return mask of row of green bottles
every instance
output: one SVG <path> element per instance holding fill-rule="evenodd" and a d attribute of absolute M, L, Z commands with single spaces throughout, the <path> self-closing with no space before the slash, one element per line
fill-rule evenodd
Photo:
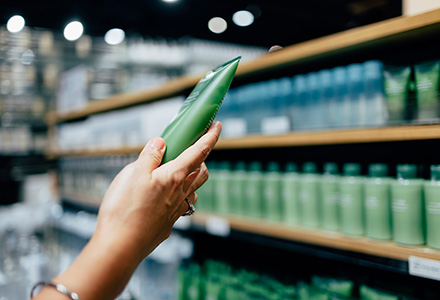
<path fill-rule="evenodd" d="M 356 163 L 344 163 L 341 175 L 337 164 L 329 162 L 324 164 L 322 173 L 318 173 L 316 164 L 312 162 L 303 163 L 301 173 L 294 162 L 285 163 L 283 172 L 278 162 L 269 162 L 263 172 L 263 163 L 255 161 L 247 164 L 240 161 L 233 165 L 228 161 L 207 164 L 211 177 L 198 192 L 200 201 L 196 204 L 199 209 L 226 215 L 244 216 L 293 226 L 297 225 L 309 228 L 319 228 L 331 231 L 338 231 L 350 236 L 366 236 L 374 239 L 393 240 L 398 243 L 412 245 L 422 245 L 426 243 L 432 248 L 440 248 L 440 183 L 440 166 L 431 166 L 431 181 L 417 178 L 417 167 L 413 165 L 397 165 L 397 178 L 388 177 L 388 167 L 384 164 L 370 164 L 367 177 L 361 174 L 361 166 Z"/>
<path fill-rule="evenodd" d="M 201 264 L 193 262 L 179 268 L 179 291 L 178 300 L 187 300 L 281 300 L 348 300 L 352 299 L 373 300 L 390 300 L 407 299 L 402 295 L 397 295 L 391 292 L 377 289 L 366 285 L 361 282 L 357 283 L 345 278 L 335 278 L 312 275 L 309 279 L 303 278 L 295 282 L 281 282 L 268 274 L 252 271 L 242 268 L 235 268 L 224 262 L 212 260 L 208 260 Z"/>

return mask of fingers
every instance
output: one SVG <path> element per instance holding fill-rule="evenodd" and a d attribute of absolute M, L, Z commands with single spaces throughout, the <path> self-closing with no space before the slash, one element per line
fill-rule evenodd
<path fill-rule="evenodd" d="M 165 142 L 162 138 L 158 137 L 154 137 L 148 142 L 141 152 L 139 156 L 138 161 L 143 164 L 146 170 L 150 172 L 157 168 L 161 163 L 166 147 Z"/>
<path fill-rule="evenodd" d="M 208 170 L 204 162 L 202 165 L 188 176 L 185 180 L 183 188 L 184 193 L 189 194 L 193 193 L 194 192 L 199 188 L 208 180 L 209 176 Z"/>
<path fill-rule="evenodd" d="M 212 150 L 219 138 L 222 127 L 222 124 L 219 122 L 215 122 L 210 128 L 207 133 L 202 136 L 196 143 L 187 149 L 173 161 L 168 163 L 163 166 L 170 169 L 175 173 L 182 174 L 182 180 L 192 172 L 198 168 L 204 161 Z"/>
<path fill-rule="evenodd" d="M 177 218 L 179 218 L 187 212 L 190 208 L 188 204 L 185 199 L 183 199 L 180 204 L 179 206 Z M 199 196 L 195 193 L 192 193 L 186 197 L 193 205 L 195 205 L 197 201 L 198 197 Z"/>

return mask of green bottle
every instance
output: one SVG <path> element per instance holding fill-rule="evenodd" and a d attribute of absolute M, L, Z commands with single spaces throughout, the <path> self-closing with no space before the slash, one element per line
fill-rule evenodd
<path fill-rule="evenodd" d="M 416 165 L 407 164 L 397 165 L 397 179 L 392 184 L 392 205 L 393 231 L 394 241 L 397 243 L 411 245 L 420 245 L 425 244 L 424 213 L 423 180 L 416 177 L 417 169 Z"/>
<path fill-rule="evenodd" d="M 426 212 L 427 245 L 433 248 L 440 249 L 440 165 L 432 165 L 430 169 L 431 169 L 431 180 L 425 183 L 425 190 Z"/>
<path fill-rule="evenodd" d="M 249 167 L 246 175 L 245 186 L 245 198 L 243 211 L 244 215 L 248 216 L 252 218 L 262 218 L 263 214 L 263 180 L 262 165 L 259 161 L 254 161 L 249 164 Z"/>
<path fill-rule="evenodd" d="M 232 213 L 238 215 L 244 215 L 244 203 L 245 191 L 246 169 L 246 164 L 242 161 L 238 161 L 230 175 L 229 192 L 230 192 L 229 201 L 229 205 Z"/>
<path fill-rule="evenodd" d="M 215 193 L 216 208 L 216 212 L 220 214 L 227 214 L 231 212 L 229 197 L 229 185 L 231 173 L 231 166 L 230 162 L 226 161 L 222 161 L 217 165 L 216 174 L 216 181 L 214 195 Z"/>
<path fill-rule="evenodd" d="M 264 174 L 263 191 L 264 203 L 264 207 L 265 213 L 263 216 L 269 221 L 281 221 L 282 217 L 281 189 L 281 180 L 280 167 L 277 162 L 268 162 L 267 170 Z"/>
<path fill-rule="evenodd" d="M 355 163 L 348 163 L 343 166 L 343 176 L 340 183 L 340 206 L 341 226 L 341 230 L 344 234 L 349 235 L 360 236 L 365 233 L 364 223 L 363 200 L 364 179 L 361 175 L 361 168 L 359 164 Z"/>
<path fill-rule="evenodd" d="M 388 168 L 386 164 L 371 164 L 369 167 L 369 174 L 370 178 L 366 179 L 364 191 L 366 226 L 366 236 L 373 239 L 388 240 L 392 238 L 391 203 L 391 179 L 387 178 Z"/>
<path fill-rule="evenodd" d="M 300 191 L 300 220 L 302 226 L 313 228 L 318 228 L 321 224 L 320 220 L 319 197 L 319 188 L 321 176 L 317 174 L 317 167 L 315 163 L 311 162 L 304 163 L 302 168 L 303 172 L 301 176 Z"/>
<path fill-rule="evenodd" d="M 285 171 L 282 175 L 281 181 L 282 189 L 283 220 L 285 224 L 290 225 L 299 225 L 299 181 L 300 177 L 298 173 L 297 166 L 294 162 L 288 162 L 285 166 Z"/>
<path fill-rule="evenodd" d="M 219 109 L 233 79 L 241 57 L 238 57 L 214 69 L 206 74 L 198 83 L 188 97 L 187 97 L 179 111 L 164 131 L 162 137 L 166 142 L 166 148 L 162 164 L 174 159 L 187 148 L 196 142 L 210 127 Z"/>
<path fill-rule="evenodd" d="M 215 161 L 206 162 L 209 174 L 208 180 L 197 190 L 198 199 L 196 205 L 197 209 L 205 211 L 213 211 L 215 206 L 214 199 L 215 171 Z"/>
<path fill-rule="evenodd" d="M 329 162 L 324 164 L 323 168 L 324 172 L 321 178 L 320 187 L 321 206 L 322 222 L 322 228 L 331 231 L 336 231 L 340 230 L 339 202 L 340 195 L 339 190 L 339 186 L 340 176 L 338 176 L 338 168 L 337 163 Z"/>

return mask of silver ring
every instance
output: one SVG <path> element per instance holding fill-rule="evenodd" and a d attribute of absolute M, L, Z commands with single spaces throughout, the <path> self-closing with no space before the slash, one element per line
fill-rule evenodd
<path fill-rule="evenodd" d="M 195 208 L 192 202 L 187 198 L 185 198 L 185 200 L 189 207 L 188 210 L 181 216 L 190 216 L 195 212 Z"/>

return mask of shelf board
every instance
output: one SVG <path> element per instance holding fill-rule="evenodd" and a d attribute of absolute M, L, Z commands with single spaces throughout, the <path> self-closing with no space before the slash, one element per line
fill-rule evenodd
<path fill-rule="evenodd" d="M 400 40 L 407 40 L 427 35 L 435 37 L 440 33 L 440 9 L 409 17 L 403 16 L 348 30 L 320 38 L 289 46 L 250 62 L 242 64 L 237 68 L 236 78 L 264 72 L 282 67 L 291 67 L 304 62 L 334 55 L 342 55 L 349 52 L 374 46 L 379 47 L 390 45 Z M 83 118 L 93 114 L 109 111 L 178 95 L 191 88 L 198 82 L 201 76 L 184 76 L 170 81 L 152 90 L 121 94 L 113 96 L 107 99 L 92 102 L 82 109 L 66 113 L 49 112 L 46 119 L 49 126 L 61 122 Z"/>
<path fill-rule="evenodd" d="M 407 261 L 410 256 L 415 256 L 429 259 L 440 260 L 440 251 L 423 246 L 408 246 L 400 245 L 387 241 L 379 241 L 373 240 L 363 237 L 352 237 L 343 235 L 339 233 L 330 232 L 319 230 L 306 229 L 298 227 L 292 227 L 280 224 L 270 223 L 259 220 L 253 220 L 248 218 L 231 216 L 213 215 L 201 212 L 197 212 L 191 219 L 192 223 L 204 226 L 209 218 L 215 217 L 219 217 L 228 222 L 231 229 L 248 233 L 283 239 L 293 241 L 305 243 L 337 249 L 381 257 L 400 260 Z"/>
<path fill-rule="evenodd" d="M 388 142 L 426 140 L 440 139 L 440 125 L 420 125 L 372 128 L 331 130 L 311 132 L 294 132 L 283 135 L 268 136 L 260 135 L 242 137 L 238 138 L 220 139 L 215 147 L 216 150 L 283 147 L 312 146 L 363 143 Z M 65 152 L 53 150 L 48 152 L 47 158 L 68 157 L 85 157 L 100 156 L 137 154 L 141 152 L 144 145 L 116 148 L 108 149 L 84 150 L 65 151 Z"/>

